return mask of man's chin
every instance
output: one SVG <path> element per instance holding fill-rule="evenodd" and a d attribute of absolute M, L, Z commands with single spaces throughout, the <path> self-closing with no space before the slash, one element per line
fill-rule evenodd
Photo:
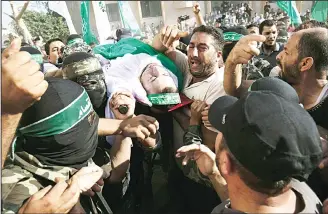
<path fill-rule="evenodd" d="M 198 77 L 202 77 L 202 71 L 194 71 L 190 70 L 190 72 L 192 76 L 197 78 Z"/>
<path fill-rule="evenodd" d="M 266 45 L 264 46 L 271 47 L 275 46 L 276 42 L 268 42 L 264 43 Z"/>

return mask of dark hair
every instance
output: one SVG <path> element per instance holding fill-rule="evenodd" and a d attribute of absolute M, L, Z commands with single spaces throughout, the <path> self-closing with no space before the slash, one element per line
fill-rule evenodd
<path fill-rule="evenodd" d="M 132 37 L 132 33 L 130 29 L 124 28 L 120 29 L 117 29 L 116 32 L 116 36 L 118 42 L 122 37 Z"/>
<path fill-rule="evenodd" d="M 259 33 L 262 34 L 264 26 L 265 27 L 266 26 L 270 27 L 275 25 L 274 21 L 272 20 L 265 20 L 260 24 L 259 29 Z"/>
<path fill-rule="evenodd" d="M 38 36 L 34 38 L 33 42 L 40 41 L 42 39 Z"/>
<path fill-rule="evenodd" d="M 57 41 L 64 42 L 62 40 L 58 38 L 53 38 L 55 39 L 50 39 L 50 40 L 46 42 L 45 47 L 45 51 L 48 56 L 50 53 L 50 44 L 53 42 Z"/>
<path fill-rule="evenodd" d="M 83 38 L 78 34 L 71 34 L 71 35 L 67 37 L 67 42 L 68 42 L 74 39 L 79 38 Z"/>
<path fill-rule="evenodd" d="M 21 47 L 26 47 L 31 45 L 26 42 L 22 41 L 21 43 Z"/>
<path fill-rule="evenodd" d="M 223 48 L 222 53 L 223 62 L 225 63 L 227 58 L 229 55 L 231 51 L 237 43 L 237 41 L 235 41 L 228 44 L 225 44 Z"/>
<path fill-rule="evenodd" d="M 232 166 L 237 172 L 240 178 L 248 187 L 257 192 L 258 192 L 269 195 L 270 196 L 275 196 L 283 193 L 286 188 L 290 183 L 292 179 L 293 178 L 286 178 L 282 180 L 276 181 L 265 181 L 258 178 L 251 172 L 244 167 L 239 162 L 231 153 L 225 142 L 225 141 L 224 137 L 219 147 L 219 152 L 223 151 L 221 150 L 225 150 L 228 152 L 230 161 L 231 161 Z"/>
<path fill-rule="evenodd" d="M 299 41 L 298 48 L 299 60 L 300 60 L 306 57 L 312 57 L 313 59 L 315 68 L 317 72 L 319 72 L 324 71 L 328 69 L 328 34 L 326 33 L 319 33 L 318 31 L 319 29 L 323 29 L 328 30 L 325 28 L 317 28 L 317 30 L 314 30 L 307 32 L 302 33 L 301 37 Z"/>
<path fill-rule="evenodd" d="M 222 51 L 224 44 L 224 38 L 223 34 L 219 29 L 218 31 L 215 27 L 202 25 L 201 26 L 194 28 L 194 29 L 191 35 L 192 37 L 195 33 L 199 32 L 203 32 L 208 34 L 212 36 L 214 40 L 214 42 L 213 46 L 215 47 L 216 51 Z"/>
<path fill-rule="evenodd" d="M 253 27 L 258 27 L 258 25 L 253 23 L 249 25 L 245 28 L 248 29 L 249 29 Z"/>
<path fill-rule="evenodd" d="M 302 23 L 302 24 L 297 27 L 294 31 L 295 32 L 305 29 L 318 27 L 322 27 L 328 29 L 328 25 L 326 23 L 317 21 L 318 20 L 309 20 Z"/>

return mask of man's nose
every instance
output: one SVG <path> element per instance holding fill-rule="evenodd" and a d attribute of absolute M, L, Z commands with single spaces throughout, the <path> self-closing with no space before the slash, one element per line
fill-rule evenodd
<path fill-rule="evenodd" d="M 276 60 L 279 61 L 280 61 L 281 57 L 282 51 L 276 56 Z"/>
<path fill-rule="evenodd" d="M 198 49 L 195 47 L 192 52 L 192 56 L 198 57 Z"/>
<path fill-rule="evenodd" d="M 153 76 L 157 77 L 161 75 L 160 74 L 159 70 L 155 67 L 154 69 L 153 67 L 153 73 L 152 71 Z"/>

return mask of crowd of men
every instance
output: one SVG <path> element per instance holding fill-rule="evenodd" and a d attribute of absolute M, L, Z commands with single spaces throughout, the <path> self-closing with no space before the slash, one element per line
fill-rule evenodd
<path fill-rule="evenodd" d="M 265 14 L 257 17 L 247 3 L 235 5 L 225 1 L 220 8 L 208 16 L 203 17 L 198 3 L 193 7 L 196 23 L 191 29 L 182 27 L 183 17 L 179 25 L 163 26 L 157 31 L 149 32 L 156 28 L 152 25 L 148 34 L 153 33 L 151 44 L 134 38 L 124 28 L 117 32 L 117 43 L 97 46 L 85 43 L 80 35 L 72 34 L 64 41 L 56 37 L 46 42 L 43 49 L 23 43 L 19 38 L 14 39 L 9 46 L 2 50 L 2 83 L 1 112 L 2 128 L 2 213 L 142 213 L 153 204 L 151 181 L 156 156 L 160 156 L 160 163 L 167 176 L 171 203 L 176 213 L 328 213 L 328 23 L 305 19 L 299 26 L 292 26 L 289 17 L 271 10 L 269 4 L 264 7 Z M 41 55 L 44 48 L 46 59 Z"/>

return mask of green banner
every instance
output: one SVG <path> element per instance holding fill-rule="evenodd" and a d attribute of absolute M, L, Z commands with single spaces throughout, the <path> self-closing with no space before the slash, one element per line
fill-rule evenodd
<path fill-rule="evenodd" d="M 311 13 L 312 18 L 318 21 L 322 22 L 326 22 L 328 17 L 328 1 L 315 1 L 315 2 L 312 8 Z"/>
<path fill-rule="evenodd" d="M 277 3 L 278 7 L 285 11 L 290 18 L 293 25 L 297 25 L 302 23 L 299 12 L 298 11 L 296 7 L 295 1 L 277 1 Z"/>
<path fill-rule="evenodd" d="M 91 30 L 89 15 L 90 13 L 89 8 L 90 10 L 90 1 L 81 1 L 81 11 L 82 26 L 82 30 L 83 40 L 88 44 L 92 43 L 90 42 L 94 42 L 97 44 L 99 44 L 96 38 L 96 37 Z"/>

